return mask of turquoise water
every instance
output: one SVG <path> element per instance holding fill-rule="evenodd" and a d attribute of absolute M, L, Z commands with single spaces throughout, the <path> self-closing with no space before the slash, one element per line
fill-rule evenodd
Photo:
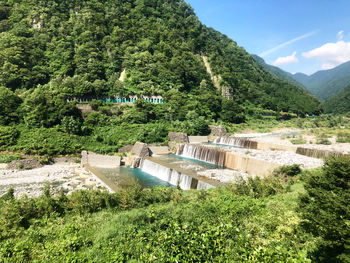
<path fill-rule="evenodd" d="M 150 188 L 158 186 L 172 187 L 172 185 L 138 169 L 139 168 L 133 168 L 121 167 L 119 168 L 94 168 L 97 170 L 109 179 L 116 183 L 119 186 L 123 187 L 127 187 L 137 183 L 146 188 Z"/>
<path fill-rule="evenodd" d="M 168 154 L 160 157 L 156 157 L 162 160 L 165 160 L 170 163 L 179 163 L 179 161 L 182 161 L 182 164 L 185 165 L 197 165 L 202 168 L 201 169 L 201 170 L 212 169 L 224 169 L 224 167 L 213 164 L 203 161 L 191 158 L 184 157 L 179 155 L 172 154 Z"/>

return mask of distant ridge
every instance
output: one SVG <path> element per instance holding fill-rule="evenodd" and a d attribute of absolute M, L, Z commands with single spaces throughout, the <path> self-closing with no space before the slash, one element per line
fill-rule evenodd
<path fill-rule="evenodd" d="M 304 85 L 309 91 L 320 99 L 325 100 L 339 93 L 347 87 L 350 83 L 350 61 L 342 64 L 332 69 L 319 71 L 309 76 L 302 73 L 298 73 L 292 76 L 294 79 Z"/>

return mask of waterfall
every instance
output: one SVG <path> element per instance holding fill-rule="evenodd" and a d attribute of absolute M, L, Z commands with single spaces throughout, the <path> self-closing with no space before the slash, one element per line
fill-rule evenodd
<path fill-rule="evenodd" d="M 185 144 L 182 150 L 183 151 L 179 150 L 179 155 L 183 156 L 184 157 L 195 159 L 207 162 L 213 164 L 221 166 L 224 166 L 225 158 L 226 153 L 215 148 L 197 145 Z"/>
<path fill-rule="evenodd" d="M 218 144 L 235 146 L 252 149 L 257 149 L 257 142 L 241 138 L 234 137 L 230 137 L 226 136 L 227 137 L 220 137 L 214 140 L 214 144 Z"/>
<path fill-rule="evenodd" d="M 142 171 L 147 173 L 169 183 L 173 185 L 179 185 L 180 188 L 184 190 L 197 189 L 206 189 L 213 188 L 214 186 L 198 180 L 187 175 L 181 173 L 175 170 L 151 161 L 147 159 L 143 159 L 140 164 L 140 168 Z"/>

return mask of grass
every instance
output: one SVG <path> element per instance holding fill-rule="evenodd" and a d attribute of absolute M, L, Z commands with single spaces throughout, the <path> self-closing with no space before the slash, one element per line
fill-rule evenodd
<path fill-rule="evenodd" d="M 308 142 L 306 140 L 299 138 L 295 139 L 291 139 L 290 141 L 291 143 L 296 145 L 301 144 L 305 144 Z"/>
<path fill-rule="evenodd" d="M 21 159 L 21 155 L 17 153 L 1 153 L 0 156 L 0 163 L 9 163 L 14 160 L 19 160 Z"/>

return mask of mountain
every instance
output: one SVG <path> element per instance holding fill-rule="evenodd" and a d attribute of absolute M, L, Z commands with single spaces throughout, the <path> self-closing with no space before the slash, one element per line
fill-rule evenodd
<path fill-rule="evenodd" d="M 293 78 L 305 86 L 311 93 L 315 95 L 320 99 L 325 100 L 337 94 L 350 84 L 350 61 L 329 70 L 325 70 L 319 71 L 309 76 L 301 73 L 293 74 Z"/>
<path fill-rule="evenodd" d="M 350 112 L 350 85 L 338 94 L 326 100 L 323 105 L 325 113 L 329 113 L 341 114 L 343 113 Z"/>
<path fill-rule="evenodd" d="M 275 66 L 270 65 L 265 62 L 264 59 L 256 55 L 252 55 L 257 62 L 269 72 L 277 77 L 290 83 L 296 86 L 298 86 L 304 88 L 305 88 L 301 83 L 301 81 L 296 80 L 294 76 L 291 73 L 284 71 L 281 69 Z"/>
<path fill-rule="evenodd" d="M 204 25 L 199 21 L 192 8 L 183 0 L 84 0 L 8 1 L 0 0 L 0 85 L 5 87 L 25 97 L 26 91 L 40 87 L 45 90 L 54 89 L 61 95 L 73 97 L 92 97 L 119 94 L 164 94 L 177 91 L 181 94 L 192 94 L 197 95 L 207 92 L 214 94 L 217 88 L 225 96 L 243 105 L 247 102 L 259 107 L 280 111 L 289 111 L 302 114 L 319 111 L 319 102 L 300 87 L 275 77 L 258 64 L 251 55 L 226 36 Z"/>
<path fill-rule="evenodd" d="M 304 85 L 303 83 L 307 83 L 307 81 L 309 77 L 309 76 L 303 73 L 297 73 L 293 75 L 292 76 L 293 80 L 294 79 L 301 84 Z"/>

